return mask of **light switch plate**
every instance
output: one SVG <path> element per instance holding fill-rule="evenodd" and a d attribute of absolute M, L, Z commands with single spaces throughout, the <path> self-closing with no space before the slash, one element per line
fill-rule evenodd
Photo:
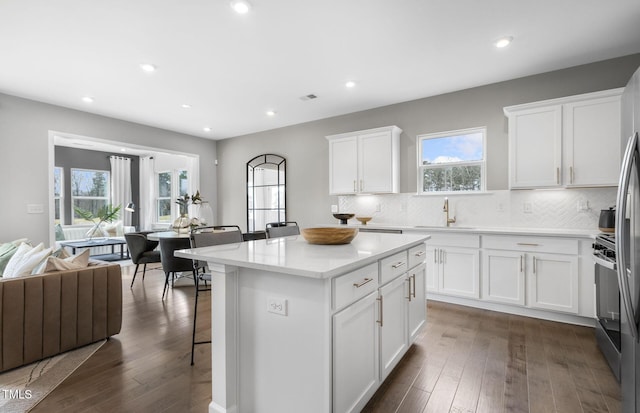
<path fill-rule="evenodd" d="M 530 202 L 526 202 L 524 203 L 523 204 L 523 212 L 529 214 L 530 214 L 533 212 L 532 209 L 532 203 Z"/>
<path fill-rule="evenodd" d="M 44 211 L 43 204 L 27 204 L 27 213 L 30 214 L 40 214 L 44 213 Z"/>

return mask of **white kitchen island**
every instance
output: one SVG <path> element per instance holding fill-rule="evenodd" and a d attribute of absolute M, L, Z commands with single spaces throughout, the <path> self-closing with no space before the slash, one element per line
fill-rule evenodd
<path fill-rule="evenodd" d="M 207 261 L 212 275 L 212 311 L 211 322 L 212 346 L 212 400 L 208 412 L 280 412 L 336 412 L 359 411 L 408 349 L 424 324 L 426 315 L 424 257 L 428 235 L 360 233 L 349 245 L 309 245 L 302 236 L 279 238 L 178 251 L 176 256 Z"/>

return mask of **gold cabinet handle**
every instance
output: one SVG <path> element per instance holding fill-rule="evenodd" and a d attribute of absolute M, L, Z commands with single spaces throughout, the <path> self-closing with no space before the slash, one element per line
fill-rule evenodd
<path fill-rule="evenodd" d="M 409 286 L 413 286 L 410 291 L 412 291 L 412 294 L 408 294 L 410 298 L 413 293 L 413 298 L 416 298 L 416 276 L 415 274 L 411 274 L 411 285 Z M 411 301 L 410 299 L 409 301 Z"/>
<path fill-rule="evenodd" d="M 539 246 L 539 244 L 535 243 L 517 243 L 517 245 L 524 246 Z"/>
<path fill-rule="evenodd" d="M 434 249 L 434 263 L 437 264 L 438 262 L 438 255 L 439 251 L 438 249 Z"/>
<path fill-rule="evenodd" d="M 536 274 L 536 261 L 537 261 L 535 256 L 533 256 L 533 274 Z"/>
<path fill-rule="evenodd" d="M 368 283 L 372 281 L 374 279 L 370 278 L 364 278 L 364 280 L 360 283 L 353 283 L 353 285 L 355 288 L 359 288 Z"/>
<path fill-rule="evenodd" d="M 381 296 L 376 299 L 379 301 L 379 319 L 377 322 L 379 323 L 380 327 L 383 327 L 383 296 Z"/>
<path fill-rule="evenodd" d="M 521 254 L 520 259 L 520 272 L 523 272 L 524 271 L 523 264 L 523 257 Z"/>
<path fill-rule="evenodd" d="M 425 253 L 425 251 L 419 251 L 415 253 L 414 256 L 419 257 L 424 255 Z"/>
<path fill-rule="evenodd" d="M 573 184 L 574 178 L 574 173 L 573 166 L 570 166 L 570 183 Z"/>
<path fill-rule="evenodd" d="M 397 263 L 392 265 L 392 268 L 396 269 L 406 264 L 405 262 L 397 262 Z"/>
<path fill-rule="evenodd" d="M 406 280 L 408 283 L 408 296 L 404 298 L 407 298 L 410 303 L 412 300 L 411 282 L 411 276 L 409 276 Z"/>

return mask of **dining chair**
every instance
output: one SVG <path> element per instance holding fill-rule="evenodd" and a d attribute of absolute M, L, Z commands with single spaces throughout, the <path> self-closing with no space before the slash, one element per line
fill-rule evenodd
<path fill-rule="evenodd" d="M 190 244 L 192 248 L 204 247 L 243 242 L 243 235 L 239 227 L 235 225 L 224 225 L 220 226 L 200 227 L 190 233 Z M 194 365 L 194 355 L 195 345 L 202 344 L 211 343 L 211 340 L 195 342 L 198 301 L 199 292 L 211 290 L 207 286 L 207 282 L 211 282 L 211 274 L 206 272 L 201 273 L 197 269 L 202 266 L 196 262 L 194 265 L 196 269 L 195 288 L 194 313 L 193 324 L 191 358 L 191 365 Z M 200 289 L 200 281 L 204 282 L 205 288 Z M 202 267 L 206 268 L 206 265 Z"/>
<path fill-rule="evenodd" d="M 131 284 L 132 289 L 140 264 L 143 264 L 143 281 L 145 276 L 148 263 L 161 263 L 161 256 L 160 251 L 156 250 L 159 241 L 152 241 L 147 239 L 147 234 L 150 232 L 134 232 L 132 233 L 125 233 L 124 235 L 132 262 L 137 265 L 136 266 Z"/>
<path fill-rule="evenodd" d="M 273 238 L 289 236 L 298 235 L 300 234 L 299 228 L 297 222 L 291 221 L 287 221 L 283 222 L 274 222 L 266 224 L 266 238 Z"/>
<path fill-rule="evenodd" d="M 190 238 L 182 237 L 177 237 L 173 238 L 160 238 L 160 247 L 162 267 L 165 274 L 165 285 L 164 285 L 162 298 L 163 300 L 169 285 L 169 276 L 173 285 L 176 272 L 191 272 L 195 280 L 197 278 L 196 271 L 193 260 L 174 256 L 174 251 L 182 249 L 191 249 Z"/>
<path fill-rule="evenodd" d="M 264 231 L 253 231 L 255 232 L 251 232 L 243 233 L 243 240 L 246 241 L 259 240 L 266 239 L 266 232 Z"/>

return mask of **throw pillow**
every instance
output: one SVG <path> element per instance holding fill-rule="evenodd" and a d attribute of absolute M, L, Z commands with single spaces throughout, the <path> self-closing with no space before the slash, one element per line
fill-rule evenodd
<path fill-rule="evenodd" d="M 62 247 L 53 252 L 49 256 L 44 259 L 32 270 L 31 275 L 35 275 L 44 273 L 49 258 L 55 257 L 56 258 L 62 259 L 66 258 L 70 256 L 66 249 Z"/>
<path fill-rule="evenodd" d="M 6 266 L 22 242 L 28 243 L 28 239 L 23 238 L 0 245 L 0 277 L 2 277 Z"/>
<path fill-rule="evenodd" d="M 113 221 L 115 222 L 105 224 L 104 229 L 107 233 L 109 237 L 123 236 L 123 225 L 122 221 Z"/>
<path fill-rule="evenodd" d="M 30 274 L 39 263 L 51 254 L 52 250 L 50 247 L 45 249 L 43 243 L 38 244 L 35 248 L 25 243 L 22 243 L 8 263 L 3 274 L 3 278 L 15 278 Z"/>
<path fill-rule="evenodd" d="M 61 241 L 65 240 L 65 237 L 64 232 L 60 224 L 56 224 L 55 227 L 55 240 L 57 241 Z"/>
<path fill-rule="evenodd" d="M 68 257 L 63 259 L 51 256 L 47 258 L 44 268 L 43 272 L 60 271 L 64 270 L 77 269 L 84 268 L 88 266 L 89 262 L 89 258 L 90 250 L 86 249 L 81 253 L 77 255 Z"/>

